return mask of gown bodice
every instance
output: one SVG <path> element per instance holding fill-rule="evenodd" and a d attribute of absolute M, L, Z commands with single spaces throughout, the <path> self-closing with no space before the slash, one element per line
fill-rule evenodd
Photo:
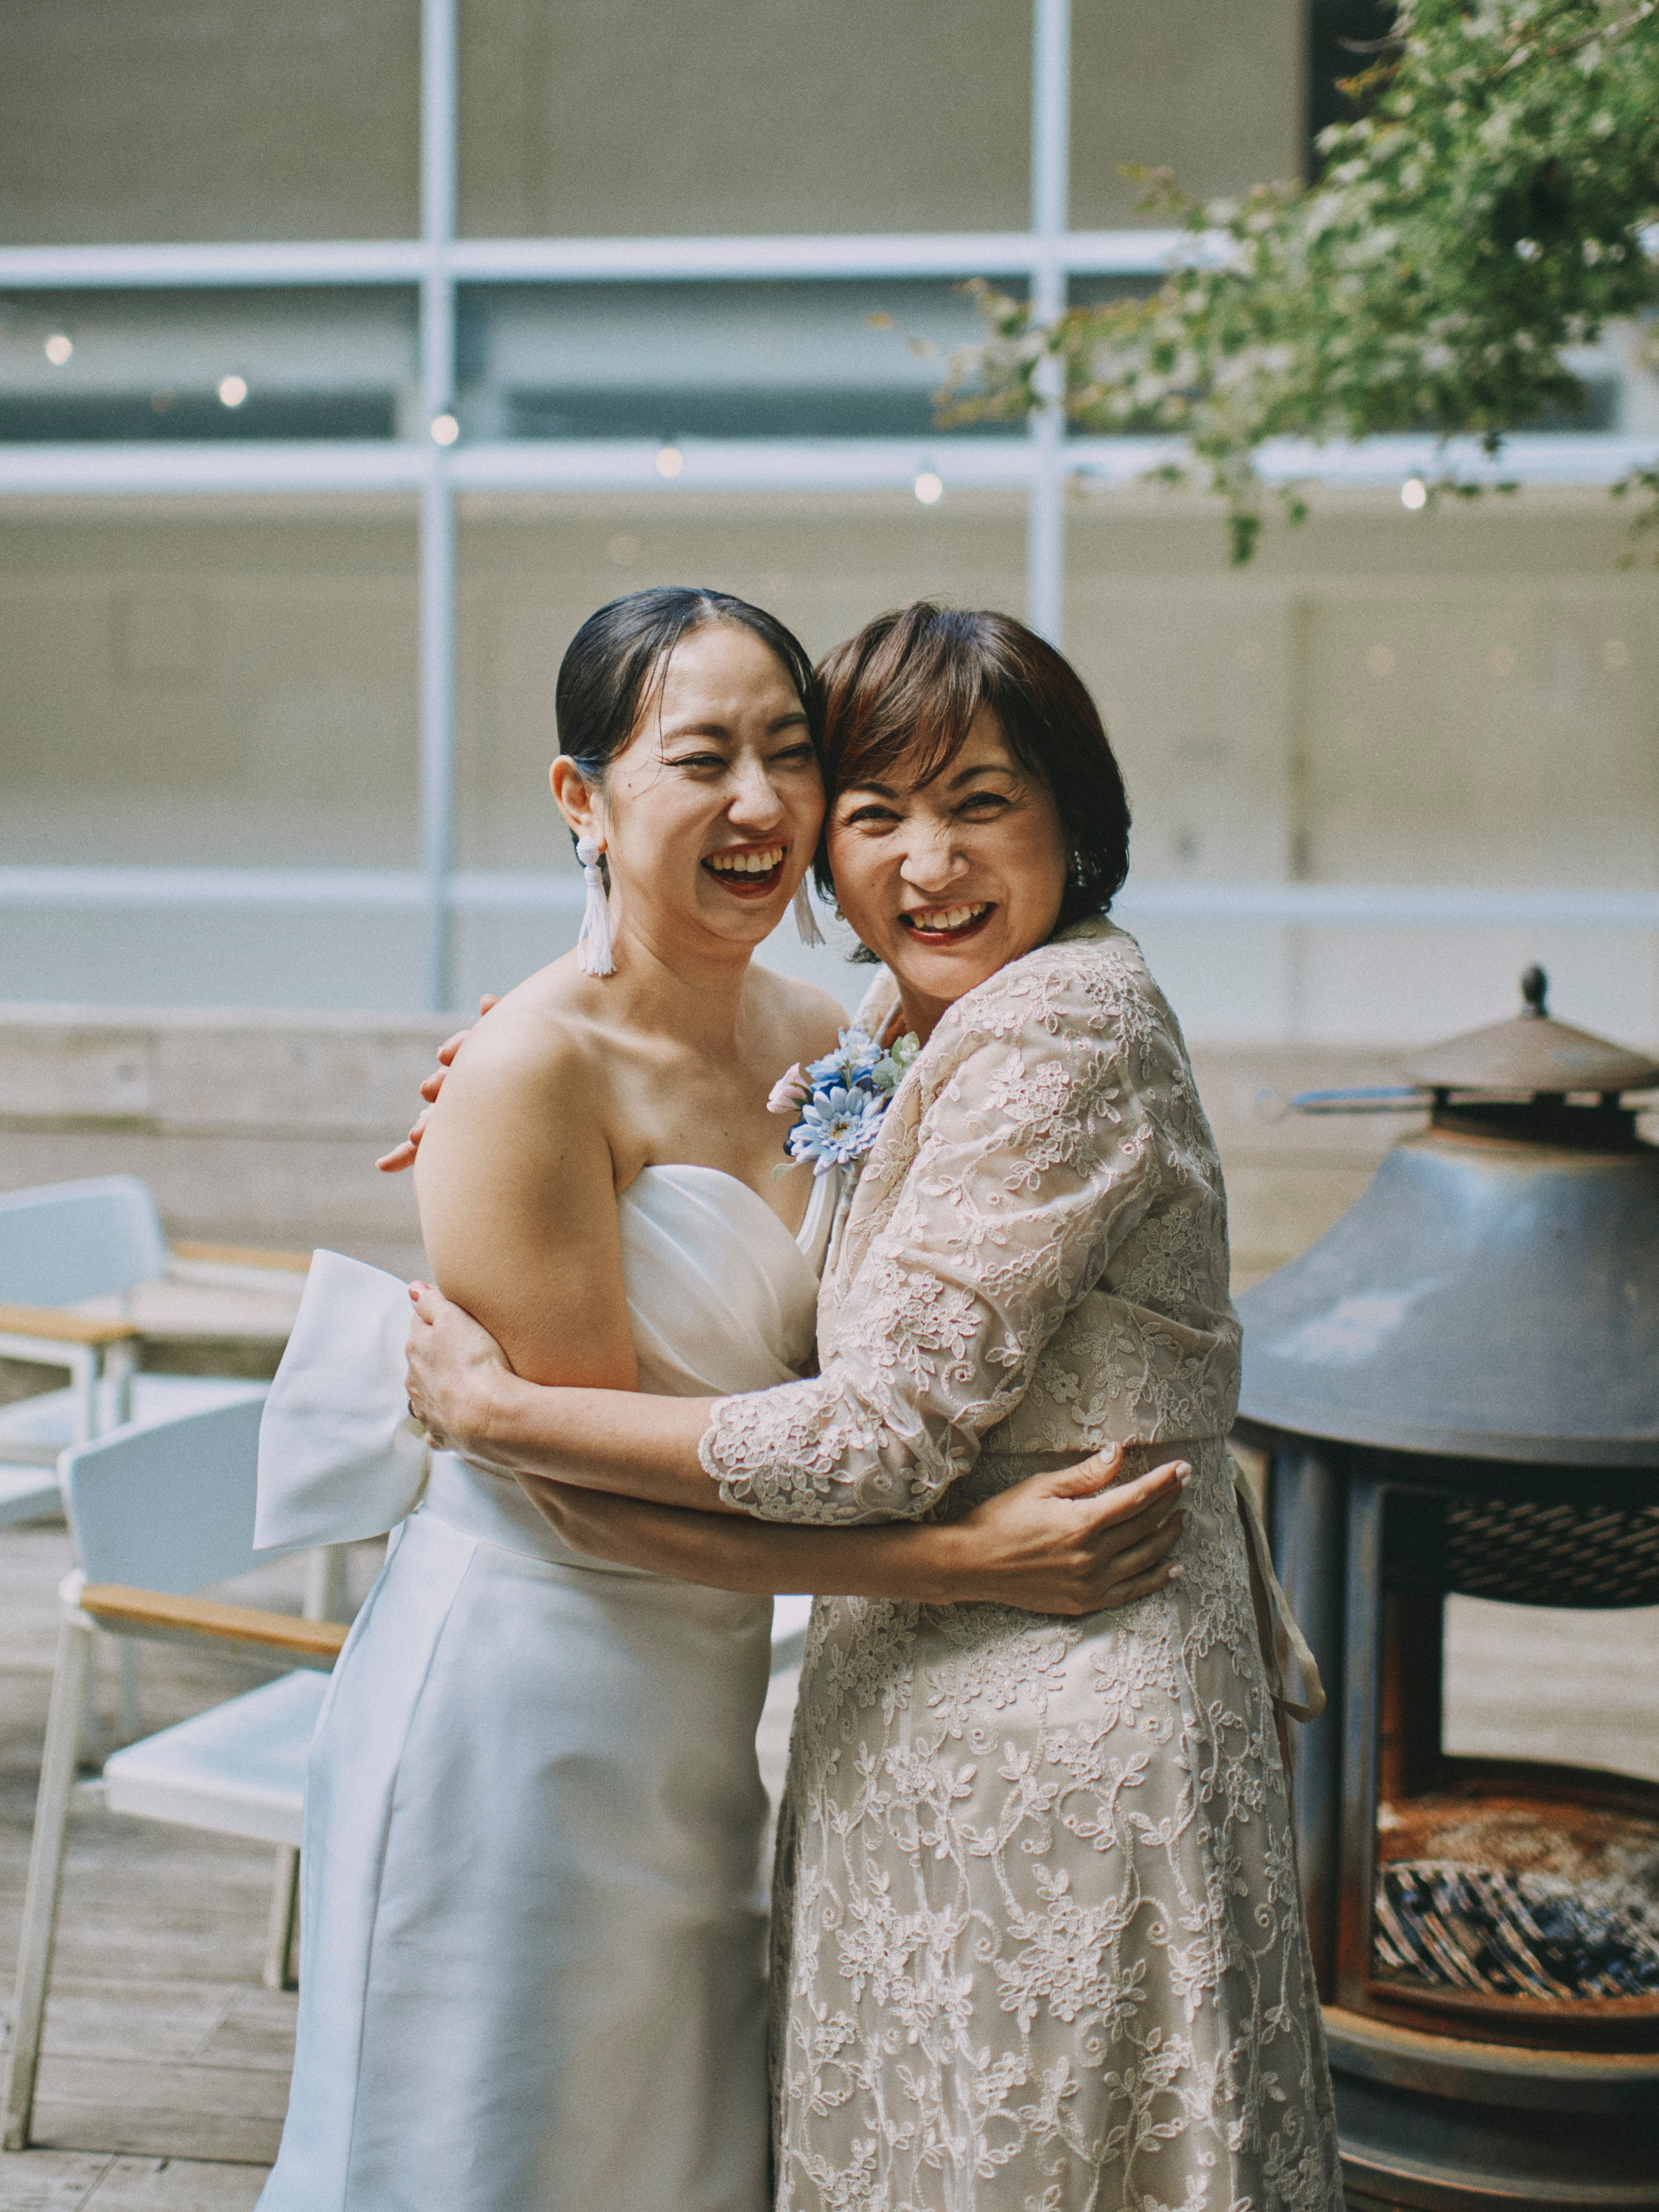
<path fill-rule="evenodd" d="M 701 1397 L 756 1391 L 797 1378 L 812 1362 L 818 1280 L 836 1200 L 834 1176 L 817 1177 L 800 1229 L 794 1235 L 751 1187 L 720 1170 L 684 1163 L 647 1167 L 617 1199 L 624 1286 L 638 1359 L 638 1389 L 653 1395 Z M 599 1562 L 568 1547 L 516 1484 L 476 1468 L 452 1452 L 434 1452 L 422 1510 L 481 1540 L 563 1565 L 634 1575 L 645 1571 Z"/>
<path fill-rule="evenodd" d="M 477 1538 L 566 1565 L 599 1565 L 564 1547 L 514 1483 L 445 1452 L 432 1452 L 405 1404 L 404 1348 L 410 1318 L 406 1285 L 395 1277 L 338 1255 L 319 1250 L 262 1420 L 256 1546 L 261 1549 L 346 1542 L 387 1533 L 418 1507 Z M 653 1395 L 696 1397 L 750 1392 L 793 1379 L 811 1365 L 818 1280 L 836 1203 L 837 1176 L 816 1177 L 803 1224 L 794 1235 L 754 1188 L 721 1170 L 684 1163 L 646 1167 L 617 1200 L 625 1293 L 638 1356 L 639 1389 Z"/>

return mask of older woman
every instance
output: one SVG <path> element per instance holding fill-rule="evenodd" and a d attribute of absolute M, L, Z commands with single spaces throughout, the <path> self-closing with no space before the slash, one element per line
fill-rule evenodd
<path fill-rule="evenodd" d="M 820 1601 L 806 1655 L 775 1886 L 775 2083 L 778 2205 L 1060 2212 L 1167 2206 L 1334 2212 L 1341 2202 L 1332 2101 L 1298 1895 L 1273 1692 L 1224 1443 L 1238 1380 L 1221 1179 L 1177 1026 L 1132 942 L 1103 914 L 1127 868 L 1127 808 L 1103 729 L 1082 684 L 1060 656 L 1009 618 L 920 605 L 871 624 L 827 663 L 828 864 L 842 911 L 885 969 L 863 1009 L 871 1037 L 921 1046 L 883 1114 L 825 1098 L 792 1148 L 809 1152 L 831 1121 L 868 1152 L 836 1226 L 819 1306 L 818 1374 L 758 1393 L 702 1400 L 540 1387 L 520 1378 L 465 1313 L 422 1291 L 410 1352 L 415 1409 L 460 1449 L 513 1468 L 567 1540 L 584 1551 L 728 1587 L 722 1511 L 814 1525 L 948 1516 L 1114 1440 L 1136 1468 L 1180 1451 L 1194 1468 L 1177 1581 L 1113 1614 L 1042 1621 L 992 1603 L 935 1608 L 890 1598 Z"/>

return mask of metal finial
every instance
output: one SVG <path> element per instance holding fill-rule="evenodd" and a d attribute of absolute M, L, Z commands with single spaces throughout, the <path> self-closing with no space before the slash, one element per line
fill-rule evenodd
<path fill-rule="evenodd" d="M 1534 963 L 1525 969 L 1521 978 L 1520 987 L 1524 1006 L 1524 1015 L 1540 1019 L 1547 1015 L 1546 998 L 1547 988 L 1547 976 L 1542 967 Z"/>

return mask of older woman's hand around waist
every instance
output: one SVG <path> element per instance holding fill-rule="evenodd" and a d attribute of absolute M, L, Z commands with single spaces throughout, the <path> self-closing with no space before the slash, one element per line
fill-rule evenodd
<path fill-rule="evenodd" d="M 963 1547 L 954 1601 L 991 1602 L 1038 1613 L 1078 1615 L 1112 1609 L 1152 1594 L 1180 1575 L 1180 1565 L 1170 1557 L 1185 1523 L 1181 1501 L 1192 1476 L 1186 1461 L 1169 1462 L 1126 1481 L 1120 1480 L 1124 1449 L 1115 1443 L 1075 1466 L 1030 1477 L 975 1504 L 947 1526 Z"/>

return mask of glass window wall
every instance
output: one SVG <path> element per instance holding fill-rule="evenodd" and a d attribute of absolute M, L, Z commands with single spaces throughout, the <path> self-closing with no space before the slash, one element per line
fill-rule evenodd
<path fill-rule="evenodd" d="M 774 606 L 818 651 L 874 611 L 922 592 L 1016 609 L 1068 645 L 1105 705 L 1135 796 L 1137 866 L 1123 907 L 1198 1032 L 1213 1036 L 1444 1031 L 1467 1017 L 1433 993 L 1455 969 L 1488 1007 L 1532 951 L 1563 967 L 1575 1006 L 1614 1034 L 1651 1029 L 1659 860 L 1650 840 L 1654 578 L 1617 577 L 1621 523 L 1593 486 L 1650 453 L 1658 408 L 1633 335 L 1608 339 L 1618 433 L 1517 440 L 1504 467 L 1559 486 L 1522 518 L 1406 515 L 1399 484 L 1436 462 L 1426 441 L 1328 453 L 1320 522 L 1231 575 L 1212 507 L 1135 488 L 1157 453 L 1146 441 L 1067 437 L 1052 404 L 1031 426 L 942 433 L 929 404 L 948 353 L 981 329 L 955 283 L 977 273 L 1030 291 L 1037 313 L 1153 283 L 1174 240 L 1134 212 L 1124 162 L 1167 163 L 1199 194 L 1295 173 L 1303 159 L 1309 20 L 1298 0 L 1231 13 L 1191 0 L 684 0 L 625 12 L 587 0 L 307 0 L 262 14 L 237 0 L 22 0 L 0 88 L 0 647 L 8 669 L 7 781 L 0 822 L 0 994 L 380 1007 L 462 1005 L 574 939 L 580 888 L 544 794 L 556 663 L 574 625 L 603 599 L 650 580 L 708 580 Z M 1576 744 L 1599 797 L 1568 804 L 1558 765 Z"/>
<path fill-rule="evenodd" d="M 146 441 L 375 440 L 421 428 L 416 354 L 417 301 L 412 287 L 386 288 L 0 292 L 0 444 Z"/>

